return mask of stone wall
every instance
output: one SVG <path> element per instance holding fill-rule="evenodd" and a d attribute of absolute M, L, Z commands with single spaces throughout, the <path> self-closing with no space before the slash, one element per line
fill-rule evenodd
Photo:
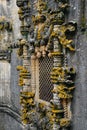
<path fill-rule="evenodd" d="M 77 21 L 78 28 L 77 29 L 77 33 L 75 39 L 75 44 L 76 50 L 75 54 L 71 54 L 71 56 L 69 56 L 71 63 L 68 64 L 73 64 L 75 66 L 76 70 L 76 85 L 75 83 L 76 88 L 74 93 L 73 104 L 72 102 L 73 112 L 73 119 L 72 119 L 73 121 L 71 130 L 83 130 L 87 129 L 87 116 L 86 118 L 87 112 L 87 104 L 86 100 L 87 96 L 87 86 L 86 88 L 87 80 L 86 76 L 87 74 L 87 70 L 86 72 L 87 66 L 87 62 L 86 58 L 87 52 L 87 32 L 86 28 L 87 22 L 87 8 L 86 3 L 87 5 L 87 0 L 86 0 L 82 2 L 82 0 L 76 0 L 78 1 L 72 0 L 70 0 L 70 6 L 71 4 L 70 11 L 68 18 L 69 20 L 73 20 Z M 83 28 L 83 23 L 82 18 L 84 14 L 85 24 L 84 22 L 84 26 Z"/>
<path fill-rule="evenodd" d="M 74 39 L 75 44 L 76 52 L 71 54 L 68 54 L 68 64 L 72 66 L 72 65 L 75 66 L 76 70 L 76 82 L 75 84 L 76 88 L 74 93 L 73 104 L 72 102 L 73 114 L 72 125 L 71 130 L 86 130 L 87 128 L 87 100 L 86 102 L 87 96 L 87 77 L 86 79 L 87 71 L 87 57 L 86 59 L 87 51 L 87 32 L 86 28 L 87 18 L 87 10 L 86 3 L 87 5 L 87 0 L 83 0 L 85 3 L 82 3 L 82 0 L 69 0 L 70 5 L 69 12 L 67 19 L 69 21 L 76 21 L 78 26 L 76 35 Z M 10 71 L 11 75 L 11 80 L 10 78 L 11 83 L 9 88 L 10 98 L 9 102 L 8 103 L 7 98 L 4 94 L 4 101 L 6 101 L 3 105 L 3 102 L 1 96 L 0 99 L 0 130 L 23 130 L 24 128 L 20 120 L 20 110 L 19 97 L 19 93 L 20 89 L 17 84 L 18 80 L 18 72 L 16 71 L 16 67 L 17 65 L 23 63 L 17 58 L 16 51 L 14 49 L 11 55 L 11 61 L 10 65 L 11 67 Z M 20 26 L 20 22 L 18 19 L 17 11 L 18 9 L 16 5 L 16 0 L 10 0 L 6 2 L 5 0 L 1 0 L 0 3 L 0 15 L 4 15 L 9 18 L 12 19 L 13 25 L 13 42 L 16 42 L 18 37 L 20 37 L 19 26 Z M 53 0 L 48 0 L 49 6 L 53 6 Z M 32 7 L 34 7 L 34 4 L 32 0 L 31 1 Z M 82 19 L 83 16 L 85 19 L 85 23 Z M 35 13 L 35 10 L 33 10 L 33 13 Z M 1 83 L 0 86 L 1 88 Z"/>
<path fill-rule="evenodd" d="M 0 61 L 0 130 L 23 130 L 23 126 L 20 119 L 20 105 L 19 101 L 20 99 L 19 95 L 20 89 L 17 84 L 18 84 L 18 73 L 16 69 L 16 66 L 19 64 L 21 64 L 21 60 L 18 59 L 16 51 L 17 51 L 15 48 L 11 54 L 11 62 L 9 63 L 6 61 Z M 15 43 L 17 40 L 19 36 L 20 38 L 20 33 L 19 28 L 20 22 L 18 18 L 17 11 L 18 11 L 16 5 L 16 0 L 12 0 L 8 1 L 4 0 L 3 1 L 1 0 L 0 3 L 0 16 L 4 16 L 5 17 L 11 21 L 12 21 L 13 30 L 12 35 L 12 43 Z M 2 42 L 1 40 L 0 43 Z M 4 45 L 4 42 L 3 43 Z"/>

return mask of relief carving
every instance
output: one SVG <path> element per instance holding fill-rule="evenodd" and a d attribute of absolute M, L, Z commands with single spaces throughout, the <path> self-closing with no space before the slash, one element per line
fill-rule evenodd
<path fill-rule="evenodd" d="M 20 72 L 19 77 L 19 85 L 23 87 L 22 88 L 20 100 L 22 108 L 22 119 L 23 123 L 28 125 L 30 129 L 31 130 L 33 129 L 38 130 L 46 130 L 50 129 L 54 130 L 58 130 L 62 128 L 64 129 L 68 129 L 70 127 L 71 123 L 72 116 L 71 107 L 71 101 L 73 97 L 73 91 L 75 88 L 75 81 L 74 83 L 76 73 L 75 69 L 71 66 L 68 66 L 67 61 L 67 50 L 71 51 L 75 51 L 75 49 L 73 45 L 72 35 L 75 34 L 76 28 L 77 28 L 77 24 L 76 23 L 72 21 L 72 22 L 65 23 L 65 18 L 67 14 L 67 9 L 69 6 L 67 0 L 55 0 L 55 2 L 57 6 L 57 8 L 53 9 L 47 7 L 47 2 L 41 1 L 43 0 L 38 0 L 37 5 L 37 14 L 32 16 L 32 20 L 33 25 L 32 26 L 28 25 L 27 20 L 27 19 L 31 18 L 29 14 L 30 7 L 29 2 L 28 0 L 22 0 L 24 1 L 17 0 L 17 5 L 19 8 L 18 15 L 19 13 L 19 18 L 21 21 L 22 25 L 20 28 L 21 33 L 23 37 L 24 38 L 19 40 L 19 48 L 18 52 L 19 56 L 22 56 L 23 60 L 23 66 L 16 68 L 21 71 Z M 41 103 L 36 102 L 34 98 L 35 98 L 35 92 L 32 91 L 32 85 L 30 81 L 31 79 L 30 69 L 30 65 L 26 68 L 26 63 L 30 62 L 30 59 L 28 59 L 28 57 L 32 59 L 34 60 L 37 58 L 45 57 L 47 55 L 54 58 L 53 68 L 50 74 L 50 79 L 54 86 L 54 89 L 52 90 L 53 94 L 53 99 L 51 100 L 49 105 L 48 105 Z M 29 85 L 26 84 L 29 83 Z"/>
<path fill-rule="evenodd" d="M 12 42 L 12 26 L 11 21 L 7 20 L 5 16 L 0 16 L 0 60 L 7 60 L 9 63 L 11 59 L 11 55 L 12 49 L 11 51 L 10 45 Z"/>

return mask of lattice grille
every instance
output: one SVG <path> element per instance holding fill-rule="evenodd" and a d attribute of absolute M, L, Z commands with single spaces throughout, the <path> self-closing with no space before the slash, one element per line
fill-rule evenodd
<path fill-rule="evenodd" d="M 39 97 L 41 100 L 50 101 L 53 97 L 52 92 L 51 92 L 53 88 L 53 85 L 50 80 L 50 73 L 52 69 L 53 65 L 53 58 L 50 58 L 46 56 L 45 58 L 41 58 L 39 61 Z"/>

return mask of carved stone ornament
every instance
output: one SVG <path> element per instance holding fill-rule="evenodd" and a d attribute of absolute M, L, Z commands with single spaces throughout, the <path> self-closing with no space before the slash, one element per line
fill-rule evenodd
<path fill-rule="evenodd" d="M 18 43 L 19 47 L 18 51 L 18 55 L 23 58 L 23 66 L 18 66 L 17 69 L 19 72 L 19 86 L 21 86 L 20 98 L 21 108 L 22 113 L 21 116 L 22 122 L 28 126 L 30 130 L 60 130 L 62 127 L 64 130 L 69 128 L 71 124 L 72 117 L 71 106 L 71 101 L 73 97 L 73 90 L 75 89 L 75 85 L 74 81 L 76 73 L 75 69 L 72 66 L 68 66 L 67 61 L 67 51 L 75 51 L 75 49 L 73 45 L 72 35 L 75 34 L 76 29 L 77 25 L 74 21 L 66 23 L 65 22 L 66 11 L 69 6 L 67 0 L 55 0 L 55 4 L 59 7 L 54 10 L 50 8 L 49 10 L 47 7 L 47 3 L 41 0 L 38 0 L 37 5 L 37 12 L 39 12 L 35 15 L 36 16 L 32 15 L 32 19 L 33 26 L 28 26 L 28 24 L 26 21 L 27 18 L 31 18 L 29 15 L 28 9 L 29 0 L 22 0 L 24 1 L 17 0 L 17 5 L 19 8 L 19 18 L 21 21 L 21 25 L 20 30 L 23 37 L 19 41 Z M 53 98 L 50 102 L 49 105 L 45 105 L 47 104 L 42 102 L 37 102 L 35 99 L 35 90 L 32 89 L 31 78 L 31 67 L 30 63 L 31 59 L 35 60 L 42 57 L 45 57 L 47 54 L 49 57 L 53 57 L 54 62 L 52 71 L 50 73 L 50 79 L 53 84 L 54 87 L 52 91 L 53 93 Z M 26 11 L 27 12 L 28 16 L 26 15 Z"/>
<path fill-rule="evenodd" d="M 7 20 L 5 16 L 0 16 L 0 60 L 6 60 L 10 62 L 11 56 L 11 52 L 12 52 L 10 47 L 9 47 L 12 42 L 12 26 L 11 21 Z"/>

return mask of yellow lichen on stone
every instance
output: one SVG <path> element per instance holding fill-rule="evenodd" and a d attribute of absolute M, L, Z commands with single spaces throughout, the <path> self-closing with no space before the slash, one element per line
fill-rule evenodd
<path fill-rule="evenodd" d="M 62 110 L 58 110 L 54 109 L 53 108 L 52 113 L 56 113 L 54 114 L 65 112 Z"/>
<path fill-rule="evenodd" d="M 15 68 L 19 71 L 25 68 L 22 66 L 18 66 Z"/>
<path fill-rule="evenodd" d="M 58 52 L 52 52 L 51 55 L 53 56 L 62 55 L 64 53 Z"/>
<path fill-rule="evenodd" d="M 65 118 L 61 118 L 63 119 L 60 119 L 60 126 L 63 127 L 68 127 L 70 124 L 70 119 Z"/>

